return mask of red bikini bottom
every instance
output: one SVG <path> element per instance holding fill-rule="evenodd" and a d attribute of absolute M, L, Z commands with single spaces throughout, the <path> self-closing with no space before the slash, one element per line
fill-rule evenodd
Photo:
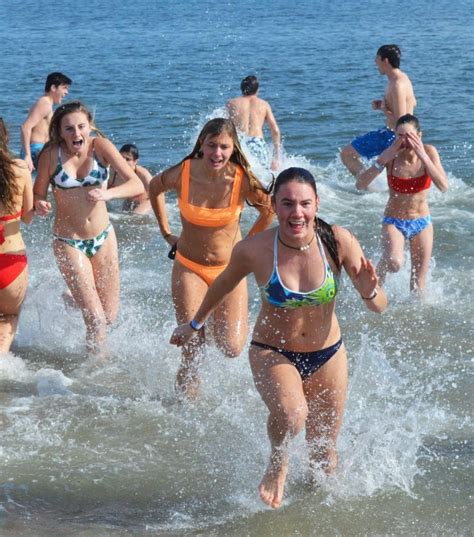
<path fill-rule="evenodd" d="M 27 265 L 27 255 L 7 254 L 0 254 L 0 289 L 3 289 L 7 287 L 23 272 Z"/>

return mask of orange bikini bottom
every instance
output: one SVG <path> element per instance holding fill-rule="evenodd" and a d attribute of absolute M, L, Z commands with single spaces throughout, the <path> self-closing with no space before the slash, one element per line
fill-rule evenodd
<path fill-rule="evenodd" d="M 26 255 L 8 254 L 0 254 L 0 289 L 4 289 L 14 282 L 19 275 L 23 272 L 27 265 L 27 259 Z"/>
<path fill-rule="evenodd" d="M 189 269 L 197 275 L 209 286 L 213 283 L 216 278 L 223 272 L 227 265 L 213 266 L 208 266 L 199 264 L 188 259 L 182 255 L 177 250 L 176 255 L 176 259 L 184 266 Z"/>

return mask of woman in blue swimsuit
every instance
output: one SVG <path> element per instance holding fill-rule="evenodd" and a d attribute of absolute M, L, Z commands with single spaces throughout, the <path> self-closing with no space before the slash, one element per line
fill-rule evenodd
<path fill-rule="evenodd" d="M 36 213 L 45 217 L 51 209 L 51 203 L 47 201 L 47 187 L 51 184 L 56 203 L 53 247 L 59 269 L 76 303 L 82 312 L 86 326 L 88 350 L 95 353 L 103 350 L 107 326 L 115 321 L 118 312 L 119 298 L 119 275 L 117 245 L 115 233 L 109 219 L 105 202 L 111 199 L 135 196 L 144 192 L 142 183 L 112 143 L 102 136 L 92 137 L 91 132 L 98 132 L 93 123 L 91 114 L 82 103 L 75 101 L 61 106 L 55 111 L 50 124 L 49 141 L 39 158 L 37 178 L 34 187 L 34 204 Z M 110 164 L 126 180 L 125 184 L 106 190 Z"/>
<path fill-rule="evenodd" d="M 202 329 L 205 321 L 220 302 L 247 274 L 254 273 L 262 295 L 262 307 L 254 328 L 249 354 L 255 384 L 269 411 L 268 432 L 272 450 L 268 467 L 259 486 L 260 497 L 271 507 L 279 507 L 282 501 L 288 465 L 288 442 L 305 427 L 312 465 L 331 472 L 337 464 L 336 441 L 341 424 L 346 395 L 347 375 L 346 354 L 335 312 L 335 299 L 338 289 L 338 278 L 343 266 L 369 310 L 379 313 L 388 305 L 385 294 L 378 284 L 374 266 L 366 259 L 356 238 L 346 229 L 329 225 L 317 217 L 319 202 L 314 178 L 308 171 L 300 168 L 288 168 L 276 178 L 272 202 L 280 225 L 235 244 L 229 265 L 210 288 L 191 324 L 178 326 L 172 335 L 171 343 L 181 346 Z"/>

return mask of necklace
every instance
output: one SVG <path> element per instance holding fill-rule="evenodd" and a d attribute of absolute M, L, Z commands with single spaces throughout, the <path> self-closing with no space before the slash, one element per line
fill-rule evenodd
<path fill-rule="evenodd" d="M 315 237 L 315 232 L 313 235 L 311 239 L 307 244 L 302 246 L 296 247 L 289 245 L 284 242 L 283 241 L 278 233 L 277 235 L 279 242 L 288 248 L 301 251 L 304 251 L 308 250 Z"/>

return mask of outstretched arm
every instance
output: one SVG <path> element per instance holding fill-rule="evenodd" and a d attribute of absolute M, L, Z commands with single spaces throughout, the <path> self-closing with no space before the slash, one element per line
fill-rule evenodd
<path fill-rule="evenodd" d="M 219 276 L 209 288 L 202 302 L 191 323 L 186 323 L 178 326 L 174 331 L 170 339 L 170 343 L 178 346 L 182 346 L 195 336 L 212 313 L 225 298 L 240 282 L 244 278 L 252 271 L 252 259 L 254 258 L 249 251 L 248 242 L 244 240 L 237 243 L 233 250 L 228 266 Z"/>
<path fill-rule="evenodd" d="M 333 226 L 334 234 L 340 250 L 339 254 L 344 268 L 349 276 L 354 286 L 359 293 L 363 301 L 368 309 L 377 313 L 381 313 L 386 309 L 388 302 L 384 291 L 378 284 L 378 278 L 374 266 L 371 261 L 366 259 L 361 247 L 355 236 L 349 231 L 343 228 L 337 226 Z"/>
<path fill-rule="evenodd" d="M 356 188 L 359 190 L 366 190 L 371 183 L 381 172 L 397 155 L 401 148 L 403 140 L 402 138 L 397 137 L 393 143 L 388 148 L 384 150 L 370 167 L 358 173 L 356 177 Z"/>

